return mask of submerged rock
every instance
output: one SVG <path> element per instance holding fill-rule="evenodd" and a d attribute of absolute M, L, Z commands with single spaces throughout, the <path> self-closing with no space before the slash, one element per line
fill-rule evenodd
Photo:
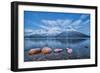
<path fill-rule="evenodd" d="M 66 48 L 68 54 L 71 54 L 73 51 L 71 48 Z"/>
<path fill-rule="evenodd" d="M 50 54 L 52 51 L 52 49 L 48 47 L 44 47 L 41 51 L 42 54 Z"/>
<path fill-rule="evenodd" d="M 56 53 L 58 53 L 62 52 L 63 49 L 54 49 L 55 54 Z"/>
<path fill-rule="evenodd" d="M 30 55 L 37 54 L 41 53 L 41 49 L 39 48 L 33 48 L 35 49 L 30 49 L 28 53 Z"/>

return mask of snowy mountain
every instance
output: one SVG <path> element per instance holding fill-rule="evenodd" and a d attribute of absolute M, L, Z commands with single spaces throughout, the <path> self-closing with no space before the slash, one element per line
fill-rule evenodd
<path fill-rule="evenodd" d="M 88 35 L 75 31 L 69 31 L 67 32 L 63 32 L 56 36 L 56 38 L 77 38 L 75 39 L 81 38 L 85 38 L 90 37 Z"/>
<path fill-rule="evenodd" d="M 32 34 L 32 32 L 29 36 L 29 34 L 24 36 L 26 37 L 24 38 L 44 38 L 48 37 L 53 38 L 78 38 L 76 39 L 80 38 L 84 38 L 89 37 L 88 35 L 81 33 L 77 31 L 72 30 L 74 31 L 70 30 L 72 31 L 67 30 L 69 31 L 65 31 L 60 33 L 56 33 L 52 35 L 52 34 L 43 33 L 41 34 L 35 33 L 37 34 Z"/>

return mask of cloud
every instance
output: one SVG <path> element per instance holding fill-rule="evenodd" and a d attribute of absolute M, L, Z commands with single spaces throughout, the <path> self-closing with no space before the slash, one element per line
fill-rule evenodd
<path fill-rule="evenodd" d="M 86 19 L 88 16 L 89 15 L 81 15 L 80 19 Z"/>
<path fill-rule="evenodd" d="M 65 31 L 76 31 L 80 29 L 84 29 L 83 26 L 87 24 L 89 24 L 90 20 L 88 19 L 84 21 L 85 20 L 82 20 L 87 18 L 87 15 L 81 15 L 79 19 L 72 20 L 70 19 L 57 19 L 53 20 L 43 19 L 39 21 L 39 25 L 37 26 L 40 28 L 36 29 L 26 29 L 25 32 L 33 32 L 30 34 L 42 34 L 53 35 L 58 34 Z"/>
<path fill-rule="evenodd" d="M 33 30 L 28 28 L 29 29 L 25 29 L 26 34 L 27 33 L 29 33 L 33 32 Z"/>
<path fill-rule="evenodd" d="M 52 27 L 59 24 L 57 22 L 56 20 L 50 20 L 44 19 L 40 21 L 46 26 Z"/>
<path fill-rule="evenodd" d="M 56 26 L 60 26 L 67 25 L 70 23 L 71 23 L 72 20 L 67 19 L 63 19 L 51 20 L 44 19 L 40 21 L 46 26 L 52 27 Z"/>
<path fill-rule="evenodd" d="M 52 28 L 52 29 L 55 28 L 58 30 L 60 30 L 61 29 L 62 30 L 70 24 L 72 21 L 73 20 L 66 19 L 62 19 L 52 20 L 48 20 L 45 19 L 41 20 L 42 24 L 41 27 L 45 28 L 43 29 L 48 29 L 48 30 Z M 63 28 L 63 29 L 62 29 L 62 28 Z"/>
<path fill-rule="evenodd" d="M 71 25 L 74 25 L 72 26 L 77 25 L 78 26 L 82 21 L 83 20 L 79 19 L 74 21 L 73 21 Z"/>
<path fill-rule="evenodd" d="M 89 24 L 90 22 L 89 18 L 88 21 L 87 19 L 84 23 L 83 21 L 83 25 Z"/>
<path fill-rule="evenodd" d="M 71 25 L 73 25 L 71 26 L 77 30 L 80 29 L 85 29 L 83 27 L 87 25 L 88 24 L 89 26 L 90 19 L 86 18 L 89 16 L 87 15 L 81 15 L 79 19 L 73 21 Z M 84 21 L 84 19 L 85 19 L 85 20 Z"/>

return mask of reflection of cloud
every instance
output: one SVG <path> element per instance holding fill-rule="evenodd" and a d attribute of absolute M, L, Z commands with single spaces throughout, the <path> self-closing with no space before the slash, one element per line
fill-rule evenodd
<path fill-rule="evenodd" d="M 84 27 L 88 25 L 88 27 L 85 28 L 90 28 L 89 27 L 89 24 L 90 20 L 86 18 L 89 16 L 85 15 L 81 15 L 79 19 L 72 20 L 70 19 L 59 19 L 51 20 L 43 19 L 39 21 L 39 25 L 36 25 L 41 28 L 35 29 L 26 29 L 25 32 L 33 32 L 30 34 L 41 34 L 54 35 L 58 34 L 64 31 L 76 31 L 81 29 L 85 29 Z M 87 31 L 88 32 L 90 31 L 86 29 Z M 85 21 L 83 20 L 86 19 Z"/>

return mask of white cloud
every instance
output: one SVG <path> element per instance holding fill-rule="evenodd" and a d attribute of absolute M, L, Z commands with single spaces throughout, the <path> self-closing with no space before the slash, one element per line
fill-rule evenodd
<path fill-rule="evenodd" d="M 26 34 L 27 33 L 29 33 L 33 32 L 33 30 L 28 28 L 29 29 L 25 29 Z"/>
<path fill-rule="evenodd" d="M 75 26 L 78 25 L 83 21 L 80 19 L 77 20 L 73 21 L 71 25 L 74 25 L 72 26 L 76 25 Z"/>
<path fill-rule="evenodd" d="M 27 32 L 33 32 L 30 34 L 42 34 L 53 35 L 58 34 L 64 31 L 78 31 L 76 30 L 82 27 L 82 26 L 89 23 L 89 19 L 84 22 L 83 23 L 83 18 L 84 20 L 87 16 L 88 15 L 84 15 L 80 16 L 80 18 L 76 20 L 72 21 L 71 19 L 60 19 L 52 20 L 42 19 L 40 22 L 39 28 L 40 27 L 39 29 L 28 29 L 24 31 Z"/>
<path fill-rule="evenodd" d="M 85 25 L 89 24 L 90 20 L 89 19 L 87 20 L 84 22 L 83 21 L 83 25 L 87 24 Z"/>
<path fill-rule="evenodd" d="M 81 15 L 80 19 L 84 19 L 88 17 L 88 15 Z"/>
<path fill-rule="evenodd" d="M 62 19 L 52 20 L 48 20 L 44 19 L 40 21 L 43 23 L 41 26 L 45 31 L 46 29 L 49 34 L 57 33 L 60 33 L 64 31 L 76 31 L 76 28 L 80 28 L 81 26 L 83 17 L 85 18 L 85 16 L 82 16 L 81 15 L 80 19 L 76 20 L 72 22 L 72 20 L 68 19 Z M 81 18 L 82 18 L 82 19 L 81 20 Z"/>
<path fill-rule="evenodd" d="M 72 21 L 68 19 L 62 19 L 52 20 L 48 20 L 44 19 L 40 21 L 43 23 L 41 27 L 45 28 L 43 29 L 48 29 L 48 30 L 52 28 L 55 28 L 55 26 L 57 30 L 61 29 L 64 30 L 61 28 L 68 26 Z"/>
<path fill-rule="evenodd" d="M 43 19 L 42 21 L 41 19 L 42 25 L 43 26 L 48 27 L 52 27 L 57 23 L 53 20 L 49 20 Z"/>
<path fill-rule="evenodd" d="M 74 21 L 73 21 L 71 25 L 74 27 L 72 28 L 78 29 L 84 26 L 84 24 L 85 24 L 89 23 L 89 19 L 85 21 L 82 21 L 88 17 L 88 15 L 81 15 L 79 19 Z"/>

